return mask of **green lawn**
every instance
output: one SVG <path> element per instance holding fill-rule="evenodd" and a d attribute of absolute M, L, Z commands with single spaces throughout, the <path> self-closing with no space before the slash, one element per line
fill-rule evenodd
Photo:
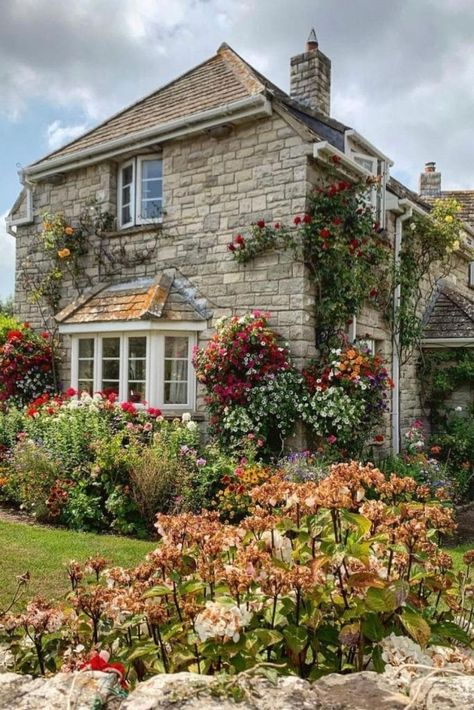
<path fill-rule="evenodd" d="M 155 547 L 156 543 L 115 536 L 75 532 L 26 524 L 0 521 L 0 610 L 7 605 L 16 587 L 16 576 L 29 571 L 31 579 L 19 605 L 24 604 L 24 599 L 40 594 L 50 599 L 60 599 L 70 590 L 69 583 L 64 564 L 70 560 L 84 561 L 90 556 L 98 553 L 110 560 L 113 564 L 126 567 L 134 565 L 143 559 L 147 552 Z"/>

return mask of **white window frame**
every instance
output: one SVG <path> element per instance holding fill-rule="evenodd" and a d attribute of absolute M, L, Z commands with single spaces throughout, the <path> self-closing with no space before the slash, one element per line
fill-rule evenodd
<path fill-rule="evenodd" d="M 387 169 L 386 162 L 380 158 L 369 154 L 356 151 L 351 147 L 349 154 L 352 160 L 369 172 L 375 177 L 380 177 L 381 181 L 379 186 L 372 189 L 367 199 L 368 203 L 373 207 L 375 218 L 381 227 L 385 227 L 386 219 L 386 175 Z M 370 162 L 372 166 L 370 169 L 365 165 L 357 160 Z"/>
<path fill-rule="evenodd" d="M 161 223 L 164 204 L 164 194 L 163 185 L 164 181 L 163 168 L 163 160 L 161 154 L 143 154 L 135 157 L 124 162 L 119 165 L 118 194 L 117 198 L 118 214 L 118 218 L 117 222 L 120 229 L 125 229 L 134 226 L 150 224 Z M 161 215 L 154 218 L 141 218 L 142 172 L 143 163 L 151 160 L 160 160 L 162 163 L 162 175 L 161 179 L 162 187 L 162 192 Z M 122 223 L 123 194 L 123 170 L 132 165 L 133 175 L 133 179 L 131 187 L 131 220 L 126 223 Z"/>
<path fill-rule="evenodd" d="M 128 338 L 133 337 L 147 337 L 146 374 L 146 385 L 145 394 L 146 406 L 158 408 L 164 412 L 173 412 L 194 411 L 196 406 L 196 380 L 192 363 L 192 356 L 193 348 L 197 343 L 197 332 L 184 330 L 162 330 L 156 331 L 128 330 L 106 330 L 99 332 L 82 332 L 71 335 L 71 387 L 78 390 L 78 363 L 79 339 L 94 339 L 94 392 L 102 391 L 102 344 L 103 338 L 112 337 L 120 337 L 120 371 L 119 394 L 118 401 L 128 401 Z M 164 404 L 164 345 L 166 336 L 188 338 L 188 377 L 187 402 L 179 404 Z M 133 403 L 139 408 L 141 403 Z"/>
<path fill-rule="evenodd" d="M 118 224 L 122 230 L 135 224 L 136 208 L 136 197 L 135 193 L 136 179 L 136 162 L 134 158 L 121 164 L 119 168 L 118 193 L 118 198 L 117 202 L 118 206 Z M 125 205 L 123 202 L 123 171 L 130 166 L 132 167 L 132 181 L 130 187 L 130 211 L 131 219 L 127 222 L 122 223 L 122 210 Z"/>

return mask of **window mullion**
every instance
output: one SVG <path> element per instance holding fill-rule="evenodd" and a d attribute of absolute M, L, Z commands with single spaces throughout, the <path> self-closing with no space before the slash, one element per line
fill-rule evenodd
<path fill-rule="evenodd" d="M 123 334 L 120 337 L 120 358 L 119 381 L 119 397 L 120 401 L 128 401 L 128 337 Z"/>

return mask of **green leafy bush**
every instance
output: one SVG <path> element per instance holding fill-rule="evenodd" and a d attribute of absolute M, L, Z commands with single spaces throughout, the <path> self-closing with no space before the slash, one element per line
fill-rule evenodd
<path fill-rule="evenodd" d="M 277 474 L 249 491 L 254 510 L 237 526 L 220 522 L 218 513 L 159 515 L 156 527 L 161 539 L 156 549 L 135 569 L 109 568 L 102 558 L 90 560 L 86 568 L 72 560 L 68 569 L 72 590 L 67 602 L 53 605 L 41 600 L 32 600 L 24 614 L 6 616 L 0 636 L 13 652 L 17 671 L 35 673 L 94 665 L 98 648 L 111 649 L 132 684 L 154 674 L 186 671 L 215 674 L 234 674 L 268 662 L 282 675 L 294 674 L 313 680 L 333 671 L 346 673 L 371 667 L 380 671 L 399 637 L 409 637 L 429 653 L 433 645 L 472 644 L 470 619 L 473 613 L 472 578 L 473 551 L 466 553 L 464 575 L 452 571 L 452 560 L 434 542 L 440 534 L 448 534 L 454 527 L 452 511 L 411 478 L 386 477 L 374 467 L 353 462 L 335 465 L 323 481 L 292 482 Z M 473 662 L 458 651 L 458 661 L 472 673 Z M 23 640 L 26 632 L 36 640 L 34 651 Z"/>

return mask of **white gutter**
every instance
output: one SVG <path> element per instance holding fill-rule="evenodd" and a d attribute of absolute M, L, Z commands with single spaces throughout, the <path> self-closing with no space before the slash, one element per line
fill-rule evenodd
<path fill-rule="evenodd" d="M 392 395 L 392 418 L 391 422 L 392 436 L 392 454 L 397 455 L 400 451 L 400 362 L 399 353 L 400 335 L 396 328 L 393 333 L 392 342 L 392 379 L 394 385 Z M 395 267 L 397 268 L 400 261 L 400 257 L 403 229 L 403 223 L 413 216 L 414 206 L 408 199 L 400 199 L 398 205 L 404 211 L 396 217 L 395 226 L 395 236 L 394 255 Z M 393 300 L 393 313 L 397 313 L 400 304 L 401 294 L 401 286 L 399 283 L 395 290 Z"/>
<path fill-rule="evenodd" d="M 26 188 L 26 216 L 15 220 L 10 218 L 5 219 L 7 233 L 16 238 L 16 233 L 11 227 L 25 225 L 33 223 L 34 219 L 33 214 L 33 202 L 32 183 L 27 178 L 24 170 L 19 170 L 18 174 L 19 174 L 20 183 Z"/>
<path fill-rule="evenodd" d="M 37 180 L 58 172 L 68 171 L 89 165 L 127 152 L 131 150 L 138 150 L 158 141 L 162 142 L 207 129 L 220 124 L 227 119 L 236 121 L 250 117 L 269 116 L 273 113 L 271 103 L 263 94 L 258 94 L 212 109 L 176 119 L 172 121 L 112 140 L 106 141 L 88 148 L 44 160 L 38 164 L 31 165 L 25 169 L 26 175 Z"/>
<path fill-rule="evenodd" d="M 372 173 L 357 163 L 344 153 L 336 148 L 327 141 L 324 141 L 313 144 L 313 157 L 316 159 L 322 159 L 326 162 L 335 156 L 338 160 L 334 165 L 334 169 L 341 165 L 354 173 L 359 177 L 373 177 Z"/>

